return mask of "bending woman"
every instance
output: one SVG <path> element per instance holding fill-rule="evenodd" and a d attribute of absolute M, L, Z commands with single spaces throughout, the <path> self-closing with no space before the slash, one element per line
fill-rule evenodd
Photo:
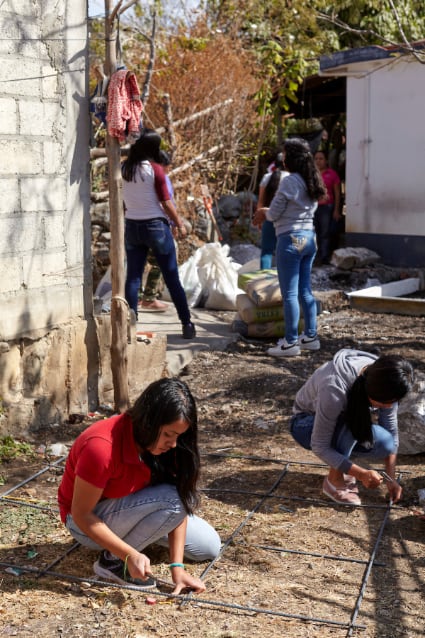
<path fill-rule="evenodd" d="M 384 355 L 379 357 L 362 351 L 343 349 L 338 352 L 332 360 L 318 368 L 296 394 L 294 408 L 294 415 L 291 419 L 291 434 L 304 448 L 310 449 L 331 468 L 323 483 L 323 492 L 335 502 L 356 505 L 361 504 L 356 483 L 356 478 L 367 488 L 377 488 L 384 479 L 376 470 L 366 469 L 352 461 L 351 456 L 367 460 L 384 459 L 385 469 L 391 480 L 386 480 L 387 488 L 393 503 L 401 498 L 402 488 L 395 480 L 395 472 L 398 444 L 398 425 L 397 418 L 398 402 L 410 391 L 414 379 L 413 368 L 408 361 L 397 355 Z"/>
<path fill-rule="evenodd" d="M 220 539 L 215 530 L 207 523 L 193 514 L 198 501 L 197 486 L 199 471 L 199 454 L 197 444 L 197 414 L 195 402 L 186 384 L 176 379 L 165 378 L 150 384 L 127 413 L 96 422 L 79 435 L 71 448 L 58 494 L 61 518 L 73 537 L 85 547 L 101 550 L 99 558 L 94 564 L 95 574 L 122 584 L 133 584 L 145 589 L 154 587 L 149 559 L 142 550 L 153 543 L 169 546 L 170 567 L 176 595 L 187 586 L 198 592 L 205 591 L 205 584 L 185 571 L 183 560 L 184 555 L 195 562 L 214 559 L 220 551 Z"/>
<path fill-rule="evenodd" d="M 153 252 L 158 264 L 182 325 L 182 334 L 184 339 L 192 339 L 197 335 L 192 322 L 186 296 L 180 281 L 175 248 L 169 220 L 174 223 L 181 237 L 186 237 L 186 228 L 174 205 L 167 187 L 165 173 L 161 163 L 160 149 L 161 137 L 154 130 L 144 129 L 140 137 L 130 148 L 129 155 L 122 165 L 123 187 L 123 197 L 125 205 L 125 246 L 127 258 L 127 274 L 125 288 L 126 299 L 137 318 L 138 295 L 149 248 Z"/>

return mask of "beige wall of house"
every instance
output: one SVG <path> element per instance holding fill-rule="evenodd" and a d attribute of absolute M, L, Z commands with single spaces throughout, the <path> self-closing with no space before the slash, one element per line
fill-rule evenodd
<path fill-rule="evenodd" d="M 425 236 L 424 216 L 425 212 L 424 181 L 423 177 L 425 157 L 424 96 L 425 67 L 412 56 L 405 55 L 394 60 L 387 60 L 378 68 L 368 67 L 365 61 L 363 77 L 347 77 L 347 212 L 347 232 L 355 232 L 400 235 Z"/>
<path fill-rule="evenodd" d="M 110 342 L 110 317 L 94 318 L 92 298 L 89 158 L 88 58 L 87 0 L 60 2 L 54 0 L 4 0 L 0 6 L 0 169 L 0 434 L 27 435 L 64 420 L 72 413 L 85 413 L 103 403 L 114 404 L 109 350 Z M 130 396 L 135 397 L 147 383 L 163 374 L 166 340 L 158 338 L 149 350 L 137 343 L 133 333 L 128 347 Z"/>
<path fill-rule="evenodd" d="M 0 337 L 5 340 L 26 336 L 36 330 L 45 330 L 86 314 L 85 293 L 90 287 L 89 198 L 89 121 L 87 113 L 87 25 L 85 0 L 76 0 L 72 3 L 58 3 L 54 0 L 6 0 L 0 6 L 0 30 L 5 36 L 0 41 L 0 138 L 2 149 L 0 160 L 0 298 L 2 309 L 0 316 Z"/>

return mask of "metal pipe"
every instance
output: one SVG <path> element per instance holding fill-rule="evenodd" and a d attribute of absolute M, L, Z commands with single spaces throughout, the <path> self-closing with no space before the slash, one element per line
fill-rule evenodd
<path fill-rule="evenodd" d="M 374 562 L 377 551 L 391 510 L 392 505 L 392 501 L 390 500 L 384 517 L 379 530 L 376 541 L 364 573 L 360 590 L 353 613 L 350 620 L 350 625 L 345 638 L 350 638 L 355 627 L 354 625 L 356 621 L 367 584 Z"/>
<path fill-rule="evenodd" d="M 274 610 L 241 605 L 240 604 L 197 598 L 192 601 L 197 605 L 202 605 L 232 609 L 257 614 L 261 614 L 299 620 L 319 624 L 342 627 L 348 627 L 348 623 L 329 619 L 297 614 L 291 614 Z M 51 576 L 60 579 L 64 579 L 76 582 L 83 582 L 98 585 L 141 592 L 140 588 L 134 585 L 122 585 L 112 582 L 108 582 L 91 578 L 84 578 L 51 571 L 46 571 L 43 575 Z M 16 565 L 0 562 L 0 566 L 11 567 L 23 571 L 37 574 L 37 568 L 25 566 L 21 567 Z M 187 595 L 173 595 L 171 599 L 180 600 L 183 602 L 187 601 Z M 170 598 L 170 594 L 162 592 L 155 592 L 154 596 Z M 365 625 L 355 624 L 355 629 L 366 629 Z"/>

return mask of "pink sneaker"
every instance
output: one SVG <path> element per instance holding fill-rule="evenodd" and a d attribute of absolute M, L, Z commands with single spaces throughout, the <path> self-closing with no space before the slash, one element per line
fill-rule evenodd
<path fill-rule="evenodd" d="M 361 501 L 358 495 L 350 489 L 346 488 L 337 488 L 330 483 L 327 476 L 323 482 L 323 493 L 325 494 L 335 502 L 340 504 L 355 505 L 361 505 Z"/>
<path fill-rule="evenodd" d="M 138 306 L 138 310 L 145 312 L 164 312 L 170 308 L 168 304 L 163 302 L 158 299 L 151 301 L 143 301 L 139 302 Z"/>
<path fill-rule="evenodd" d="M 356 478 L 350 475 L 344 474 L 344 482 L 346 486 L 346 488 L 353 492 L 358 493 L 359 491 L 356 482 Z"/>

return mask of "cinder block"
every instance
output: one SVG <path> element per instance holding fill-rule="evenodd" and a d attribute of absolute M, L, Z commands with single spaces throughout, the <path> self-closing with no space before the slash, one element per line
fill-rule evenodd
<path fill-rule="evenodd" d="M 13 213 L 19 210 L 20 203 L 18 179 L 16 178 L 3 178 L 0 182 L 1 193 L 0 202 L 0 215 L 4 213 Z M 2 155 L 0 161 L 0 166 L 6 164 L 5 158 Z M 3 171 L 0 167 L 0 173 Z"/>
<path fill-rule="evenodd" d="M 17 104 L 14 98 L 0 98 L 0 133 L 5 134 L 12 135 L 18 133 L 17 124 Z"/>
<path fill-rule="evenodd" d="M 23 58 L 18 55 L 7 58 L 2 58 L 0 66 L 0 79 L 3 95 L 22 96 L 27 96 L 33 98 L 41 97 L 40 88 L 40 63 L 38 58 L 31 59 Z M 15 81 L 9 81 L 15 77 Z"/>
<path fill-rule="evenodd" d="M 50 140 L 43 142 L 43 171 L 45 175 L 62 175 L 66 172 L 65 160 L 63 154 L 63 146 L 60 144 Z"/>
<path fill-rule="evenodd" d="M 0 174 L 8 176 L 15 175 L 37 175 L 41 173 L 43 165 L 42 150 L 42 143 L 31 142 L 26 139 L 19 139 L 17 140 L 2 140 L 2 157 L 7 158 L 7 162 L 3 160 L 0 164 Z"/>
<path fill-rule="evenodd" d="M 12 256 L 8 257 L 0 257 L 0 293 L 13 292 L 19 289 L 22 281 L 21 260 L 16 256 Z"/>
<path fill-rule="evenodd" d="M 65 253 L 63 249 L 61 252 L 26 255 L 22 256 L 22 282 L 28 290 L 39 288 L 48 287 L 55 285 L 66 285 L 66 268 Z"/>
<path fill-rule="evenodd" d="M 65 177 L 43 177 L 24 178 L 21 181 L 21 203 L 22 211 L 62 211 L 66 209 L 66 202 L 67 186 Z"/>
<path fill-rule="evenodd" d="M 58 102 L 42 102 L 38 100 L 27 100 L 19 99 L 20 130 L 20 134 L 26 136 L 41 136 L 52 137 L 59 124 L 63 130 L 66 123 L 61 121 L 63 116 L 63 110 Z"/>
<path fill-rule="evenodd" d="M 21 254 L 42 249 L 44 245 L 43 228 L 38 216 L 34 215 L 15 215 L 17 216 L 3 217 L 1 221 L 2 232 L 0 234 L 0 254 L 5 256 L 14 255 L 17 257 Z"/>

